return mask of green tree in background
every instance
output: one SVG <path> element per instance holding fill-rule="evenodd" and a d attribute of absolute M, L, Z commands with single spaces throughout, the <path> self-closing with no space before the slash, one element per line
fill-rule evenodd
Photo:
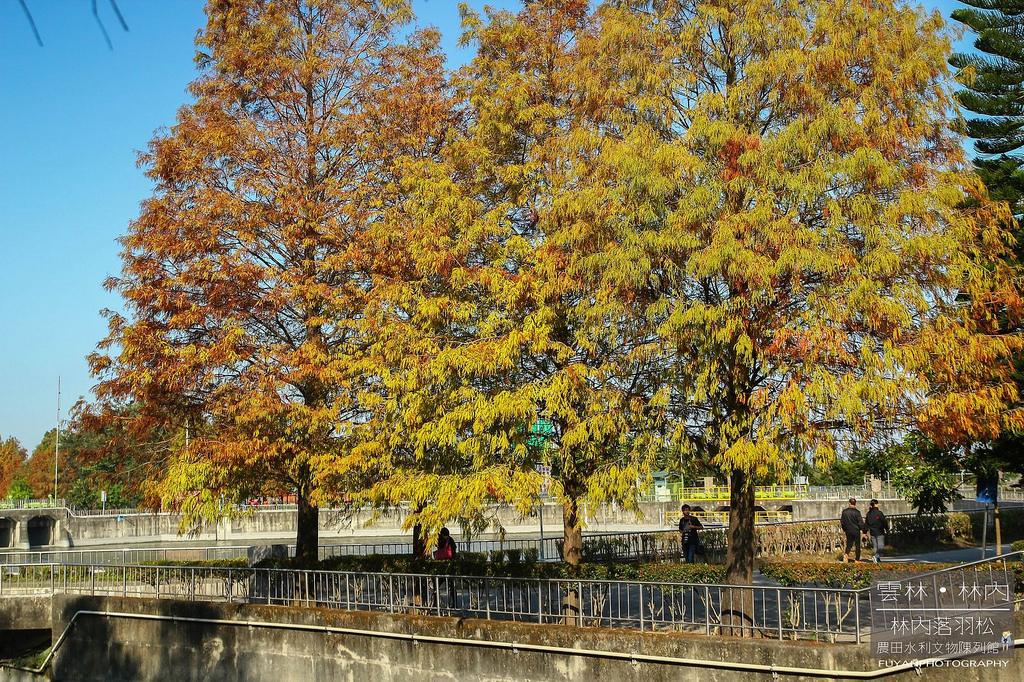
<path fill-rule="evenodd" d="M 872 458 L 877 466 L 891 472 L 891 480 L 898 494 L 909 501 L 919 514 L 944 513 L 951 502 L 962 497 L 958 489 L 960 482 L 959 474 L 963 467 L 964 457 L 949 449 L 941 447 L 920 432 L 912 432 L 906 436 L 902 442 L 879 451 Z"/>
<path fill-rule="evenodd" d="M 74 506 L 84 508 L 98 508 L 102 507 L 101 492 L 107 491 L 107 507 L 131 507 L 142 505 L 160 508 L 159 485 L 167 475 L 173 455 L 181 449 L 187 439 L 185 426 L 175 428 L 138 422 L 139 409 L 134 405 L 114 405 L 81 401 L 72 409 L 69 427 L 61 436 L 60 488 L 61 496 Z M 193 434 L 198 424 L 192 423 Z"/>
<path fill-rule="evenodd" d="M 20 500 L 33 498 L 33 493 L 32 489 L 25 478 L 18 478 L 12 482 L 8 488 L 6 496 L 9 499 Z"/>

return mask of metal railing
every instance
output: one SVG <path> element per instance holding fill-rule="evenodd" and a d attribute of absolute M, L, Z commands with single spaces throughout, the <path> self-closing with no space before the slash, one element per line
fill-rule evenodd
<path fill-rule="evenodd" d="M 788 511 L 755 511 L 755 524 L 779 523 L 792 521 L 793 513 Z M 727 526 L 729 522 L 730 512 L 704 511 L 696 511 L 691 514 L 705 524 Z M 682 515 L 682 511 L 670 511 L 665 514 L 665 522 L 669 525 L 677 524 Z"/>
<path fill-rule="evenodd" d="M 765 587 L 656 582 L 561 579 L 541 579 L 231 568 L 34 564 L 0 566 L 0 597 L 61 594 L 130 597 L 317 607 L 395 613 L 446 615 L 497 620 L 658 631 L 681 631 L 711 634 L 752 634 L 769 637 L 854 642 L 861 640 L 861 620 L 867 599 L 858 590 L 844 589 Z"/>
<path fill-rule="evenodd" d="M 108 565 L 139 564 L 160 561 L 204 561 L 241 558 L 247 558 L 250 546 L 211 546 L 203 547 L 129 548 L 35 551 L 0 552 L 0 565 L 19 564 L 75 564 Z"/>
<path fill-rule="evenodd" d="M 48 499 L 0 499 L 0 510 L 46 509 L 52 509 L 63 508 L 67 506 L 64 499 L 58 499 L 55 501 L 52 498 Z"/>
<path fill-rule="evenodd" d="M 729 500 L 731 489 L 727 486 L 686 487 L 676 483 L 671 483 L 666 486 L 676 500 Z M 808 485 L 775 485 L 771 486 L 755 486 L 755 499 L 773 500 L 780 499 L 796 499 L 806 497 L 808 490 Z"/>
<path fill-rule="evenodd" d="M 142 510 L 135 508 L 111 508 L 89 509 L 75 507 L 71 506 L 68 510 L 69 515 L 76 518 L 91 517 L 120 517 L 143 516 L 167 516 L 172 515 L 172 512 L 164 511 Z"/>
<path fill-rule="evenodd" d="M 73 550 L 22 551 L 0 551 L 0 564 L 101 564 L 112 565 L 148 563 L 158 561 L 199 561 L 221 559 L 247 558 L 253 545 L 229 546 L 136 548 L 104 548 Z M 541 539 L 476 540 L 458 543 L 459 552 L 472 552 L 485 553 L 517 551 L 524 555 L 529 552 L 541 561 L 558 559 L 557 543 L 561 541 L 561 537 L 549 537 Z M 395 555 L 410 555 L 412 550 L 410 542 L 320 545 L 318 553 L 321 560 L 342 556 Z M 287 544 L 288 556 L 295 556 L 295 544 Z"/>
<path fill-rule="evenodd" d="M 183 566 L 14 564 L 0 567 L 0 597 L 58 594 L 129 597 L 278 605 L 413 614 L 451 615 L 484 619 L 656 631 L 674 631 L 860 643 L 870 631 L 870 593 L 868 589 L 721 585 L 684 583 L 570 579 L 517 578 Z M 1008 560 L 1020 561 L 1023 551 L 973 562 L 921 575 L 939 583 L 951 570 L 1008 570 Z"/>
<path fill-rule="evenodd" d="M 463 541 L 456 540 L 458 553 L 486 553 L 515 551 L 535 554 L 537 559 L 542 561 L 558 559 L 558 543 L 562 541 L 562 537 L 544 537 L 546 538 L 504 539 L 494 539 Z M 363 556 L 376 554 L 401 555 L 411 553 L 411 544 L 407 541 L 401 542 L 366 544 L 347 544 L 321 545 L 319 549 L 320 559 L 341 556 Z M 290 552 L 294 554 L 294 546 L 289 546 Z M 586 535 L 585 539 L 596 536 Z"/>

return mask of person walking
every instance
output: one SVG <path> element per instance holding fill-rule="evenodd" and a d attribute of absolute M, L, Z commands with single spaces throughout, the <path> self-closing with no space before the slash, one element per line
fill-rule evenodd
<path fill-rule="evenodd" d="M 698 531 L 703 528 L 701 521 L 696 517 L 691 514 L 691 509 L 688 504 L 684 504 L 681 508 L 682 515 L 679 522 L 679 531 L 681 535 L 682 553 L 685 563 L 694 563 L 697 550 L 699 546 L 699 540 Z"/>
<path fill-rule="evenodd" d="M 842 511 L 840 520 L 842 529 L 845 535 L 846 541 L 843 559 L 844 563 L 850 562 L 850 550 L 855 547 L 855 561 L 860 563 L 861 557 L 861 546 L 860 539 L 862 534 L 866 534 L 866 528 L 864 524 L 863 518 L 859 510 L 856 506 L 856 498 L 850 498 L 848 507 Z"/>
<path fill-rule="evenodd" d="M 888 526 L 886 517 L 882 511 L 878 508 L 878 499 L 871 499 L 869 510 L 865 516 L 865 523 L 874 548 L 873 559 L 874 563 L 880 563 L 885 544 L 885 536 L 888 530 Z"/>

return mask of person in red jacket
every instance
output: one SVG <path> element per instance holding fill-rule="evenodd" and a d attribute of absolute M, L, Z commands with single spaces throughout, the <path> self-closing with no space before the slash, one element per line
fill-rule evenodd
<path fill-rule="evenodd" d="M 439 533 L 437 549 L 433 553 L 433 559 L 450 559 L 454 558 L 457 552 L 457 547 L 455 542 L 452 538 L 448 529 L 444 526 Z"/>

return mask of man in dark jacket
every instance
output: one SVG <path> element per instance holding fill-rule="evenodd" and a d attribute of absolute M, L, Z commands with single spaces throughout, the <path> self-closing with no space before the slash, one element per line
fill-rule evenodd
<path fill-rule="evenodd" d="M 860 537 L 866 530 L 862 516 L 856 505 L 856 498 L 850 498 L 848 507 L 844 509 L 841 515 L 841 526 L 846 538 L 846 545 L 844 553 L 843 562 L 845 563 L 850 561 L 850 554 L 851 548 L 856 548 L 855 555 L 855 561 L 859 562 L 861 558 L 861 548 Z"/>
<path fill-rule="evenodd" d="M 885 545 L 885 536 L 888 530 L 887 520 L 885 516 L 878 507 L 878 499 L 871 499 L 869 510 L 865 516 L 865 523 L 874 547 L 873 561 L 878 564 L 881 560 L 882 552 Z"/>
<path fill-rule="evenodd" d="M 701 521 L 696 517 L 691 515 L 691 509 L 688 504 L 684 504 L 681 508 L 682 515 L 679 522 L 679 531 L 681 535 L 682 552 L 685 563 L 694 563 L 696 553 L 699 543 L 698 531 L 703 528 Z"/>

